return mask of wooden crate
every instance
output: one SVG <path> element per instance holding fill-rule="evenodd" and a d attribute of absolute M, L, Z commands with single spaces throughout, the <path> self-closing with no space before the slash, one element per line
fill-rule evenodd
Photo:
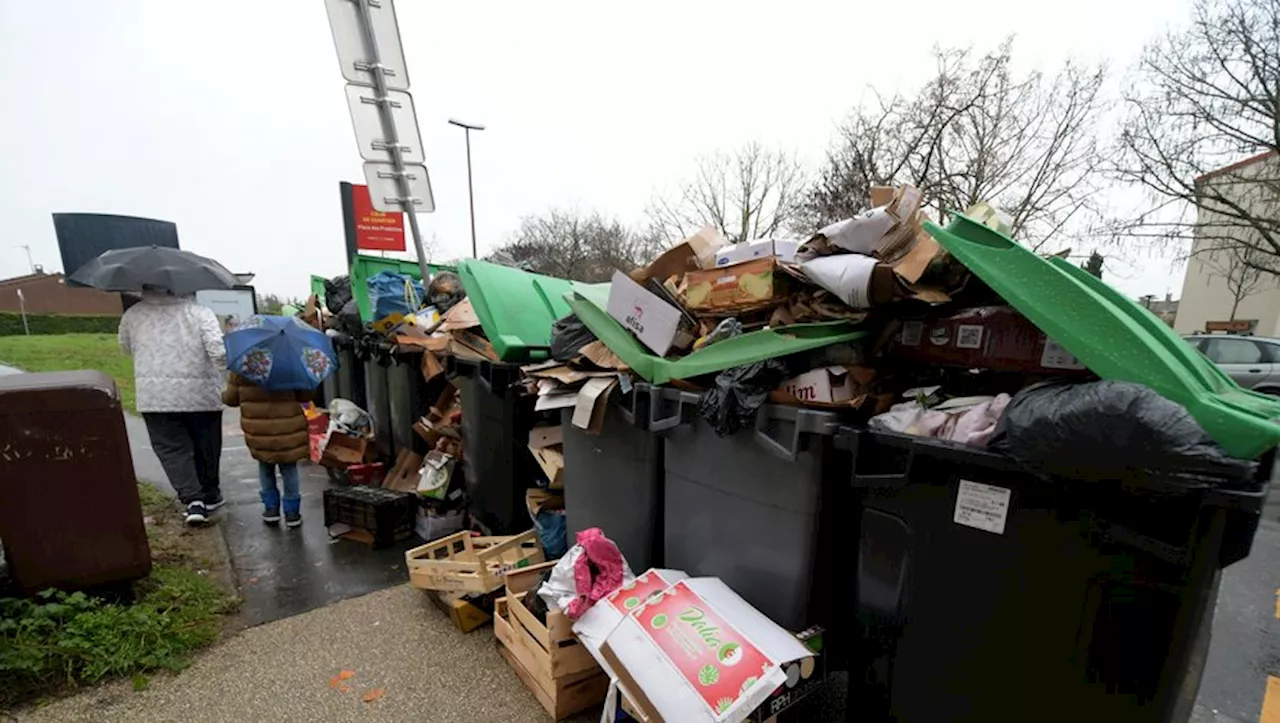
<path fill-rule="evenodd" d="M 546 559 L 534 530 L 519 535 L 503 537 L 472 537 L 469 532 L 463 531 L 409 550 L 405 554 L 410 583 L 421 589 L 463 592 L 483 594 L 497 590 L 503 586 L 505 573 L 509 570 L 542 562 Z"/>
<path fill-rule="evenodd" d="M 572 632 L 572 622 L 558 610 L 548 611 L 546 625 L 539 622 L 524 604 L 525 597 L 536 594 L 531 589 L 543 572 L 556 563 L 550 562 L 514 571 L 507 576 L 506 596 L 495 602 L 494 626 L 500 652 L 548 713 L 558 721 L 602 702 L 608 689 L 608 677 Z"/>

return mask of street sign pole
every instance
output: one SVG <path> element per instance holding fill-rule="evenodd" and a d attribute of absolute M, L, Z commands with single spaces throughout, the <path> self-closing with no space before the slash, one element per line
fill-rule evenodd
<path fill-rule="evenodd" d="M 374 31 L 370 3 L 377 0 L 353 0 L 359 4 L 361 23 L 367 45 L 369 63 L 375 85 L 376 101 L 387 146 L 390 153 L 400 195 L 395 201 L 399 203 L 408 220 L 424 285 L 429 281 L 430 275 L 417 217 L 416 205 L 421 201 L 412 196 L 408 176 L 408 170 L 404 161 L 397 131 L 392 115 L 385 75 L 385 67 L 382 63 L 376 35 Z"/>

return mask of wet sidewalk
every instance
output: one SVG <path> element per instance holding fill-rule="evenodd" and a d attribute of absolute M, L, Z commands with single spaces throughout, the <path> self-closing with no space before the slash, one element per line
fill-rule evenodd
<path fill-rule="evenodd" d="M 228 409 L 223 418 L 222 490 L 227 503 L 214 516 L 225 537 L 244 603 L 242 610 L 247 625 L 255 625 L 303 613 L 332 603 L 404 583 L 407 579 L 402 551 L 421 542 L 413 538 L 396 547 L 375 550 L 356 542 L 330 539 L 323 525 L 323 491 L 331 485 L 323 468 L 307 463 L 301 463 L 303 525 L 296 529 L 262 524 L 257 463 L 248 453 L 239 425 L 239 410 Z M 142 419 L 126 416 L 126 420 L 137 476 L 171 495 L 173 491 L 153 451 Z"/>
<path fill-rule="evenodd" d="M 518 723 L 547 720 L 546 714 L 497 652 L 491 628 L 460 634 L 419 590 L 403 585 L 246 630 L 201 656 L 192 667 L 175 677 L 157 675 L 146 691 L 134 692 L 130 681 L 123 681 L 25 713 L 21 721 L 47 722 L 129 721 L 133 722 L 278 720 L 318 723 L 356 720 L 391 721 Z M 355 673 L 339 687 L 331 687 L 331 680 L 343 670 Z M 598 712 L 570 719 L 575 723 L 597 720 Z"/>

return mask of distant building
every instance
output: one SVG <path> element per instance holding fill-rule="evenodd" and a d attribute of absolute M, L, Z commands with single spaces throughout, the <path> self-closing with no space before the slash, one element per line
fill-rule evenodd
<path fill-rule="evenodd" d="M 65 284 L 63 273 L 48 274 L 36 273 L 0 281 L 0 312 L 19 313 L 24 303 L 27 314 L 123 315 L 123 306 L 120 294 L 100 291 L 95 289 L 72 287 Z M 23 300 L 19 299 L 18 290 L 22 291 Z"/>
<path fill-rule="evenodd" d="M 1260 336 L 1280 336 L 1280 277 L 1269 275 L 1260 278 L 1249 294 L 1237 300 L 1236 295 L 1229 287 L 1227 269 L 1231 264 L 1229 252 L 1208 252 L 1214 241 L 1198 237 L 1200 229 L 1214 226 L 1214 212 L 1201 210 L 1197 218 L 1197 235 L 1187 267 L 1175 327 L 1181 333 L 1204 331 L 1206 322 L 1233 320 L 1232 309 L 1235 308 L 1234 320 L 1256 320 L 1255 333 Z M 1256 198 L 1245 193 L 1250 178 L 1276 178 L 1280 173 L 1280 155 L 1270 151 L 1196 178 L 1196 184 L 1223 183 L 1222 189 L 1240 189 L 1240 203 L 1257 203 Z"/>
<path fill-rule="evenodd" d="M 1161 301 L 1152 296 L 1144 296 L 1139 299 L 1139 303 L 1171 326 L 1175 326 L 1179 305 L 1179 300 L 1172 299 L 1172 294 L 1166 293 L 1165 299 Z"/>

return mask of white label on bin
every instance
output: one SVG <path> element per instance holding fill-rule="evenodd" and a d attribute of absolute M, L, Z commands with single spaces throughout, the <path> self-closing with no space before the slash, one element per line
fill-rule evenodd
<path fill-rule="evenodd" d="M 954 516 L 955 523 L 997 534 L 1003 534 L 1009 510 L 1011 494 L 1010 489 L 973 482 L 961 479 L 955 507 Z"/>
<path fill-rule="evenodd" d="M 1043 368 L 1058 369 L 1083 370 L 1087 368 L 1072 354 L 1051 339 L 1046 338 L 1040 364 Z"/>

